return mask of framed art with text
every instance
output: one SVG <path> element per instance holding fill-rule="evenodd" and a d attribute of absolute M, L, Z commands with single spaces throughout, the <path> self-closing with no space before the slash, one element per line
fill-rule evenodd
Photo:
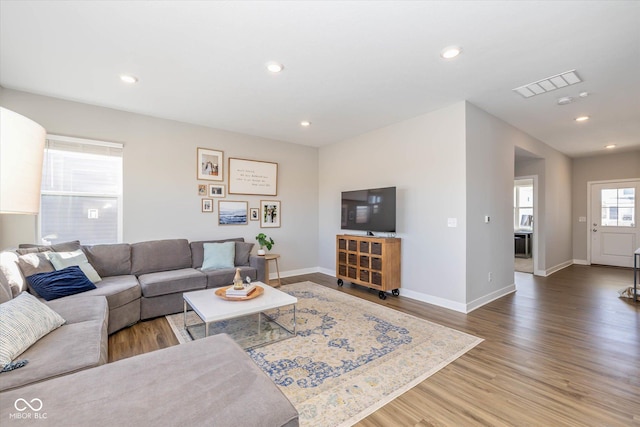
<path fill-rule="evenodd" d="M 277 195 L 277 183 L 278 163 L 235 158 L 229 158 L 229 174 L 228 190 L 229 194 L 262 195 L 273 196 Z"/>

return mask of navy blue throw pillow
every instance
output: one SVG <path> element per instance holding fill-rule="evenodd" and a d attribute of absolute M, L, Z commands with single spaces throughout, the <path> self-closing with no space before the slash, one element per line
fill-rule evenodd
<path fill-rule="evenodd" d="M 97 288 L 87 277 L 82 271 L 79 266 L 71 266 L 60 270 L 51 272 L 34 274 L 25 278 L 38 294 L 47 301 L 95 289 Z"/>

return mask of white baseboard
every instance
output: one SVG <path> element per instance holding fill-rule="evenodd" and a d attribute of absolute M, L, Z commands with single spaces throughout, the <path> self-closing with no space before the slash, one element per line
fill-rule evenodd
<path fill-rule="evenodd" d="M 544 272 L 543 276 L 548 276 L 556 272 L 572 265 L 573 264 L 573 260 L 569 260 L 565 262 L 557 265 L 551 268 L 544 270 Z"/>
<path fill-rule="evenodd" d="M 466 304 L 430 295 L 404 288 L 400 288 L 400 295 L 412 299 L 455 311 L 466 314 L 497 299 L 516 291 L 515 284 L 512 284 L 504 288 L 493 292 L 476 300 Z M 287 271 L 281 273 L 281 277 L 286 277 L 314 273 L 320 273 L 335 277 L 335 270 L 318 267 L 313 268 Z M 270 274 L 271 280 L 278 277 Z"/>
<path fill-rule="evenodd" d="M 312 268 L 301 269 L 295 270 L 281 271 L 280 276 L 281 278 L 314 273 L 320 272 L 320 270 L 317 266 Z M 270 271 L 269 278 L 271 280 L 277 279 L 277 272 Z"/>
<path fill-rule="evenodd" d="M 580 265 L 590 265 L 590 263 L 586 260 L 577 259 L 573 259 L 573 264 Z"/>
<path fill-rule="evenodd" d="M 516 292 L 516 287 L 514 283 L 506 287 L 495 291 L 491 293 L 466 304 L 466 313 L 470 313 L 470 312 L 495 300 L 507 295 Z"/>
<path fill-rule="evenodd" d="M 333 276 L 335 277 L 336 271 L 331 269 L 323 268 L 320 267 L 317 272 L 328 275 Z"/>
<path fill-rule="evenodd" d="M 417 300 L 423 302 L 459 312 L 466 313 L 466 308 L 465 304 L 458 302 L 422 293 L 403 288 L 400 288 L 400 294 L 401 296 Z"/>

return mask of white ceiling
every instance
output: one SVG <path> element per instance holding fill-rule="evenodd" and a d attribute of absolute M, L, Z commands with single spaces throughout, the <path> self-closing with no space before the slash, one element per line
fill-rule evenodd
<path fill-rule="evenodd" d="M 466 100 L 571 156 L 603 153 L 605 144 L 616 143 L 620 150 L 640 149 L 640 1 L 504 1 L 408 2 L 358 1 L 309 2 L 117 1 L 0 1 L 0 86 L 19 90 L 317 147 L 336 142 L 462 101 Z M 516 87 L 575 68 L 584 82 L 525 100 L 511 89 Z M 448 45 L 461 45 L 464 51 L 457 59 L 444 61 L 438 55 Z M 263 65 L 272 59 L 284 64 L 285 70 L 278 75 L 268 74 Z M 141 80 L 132 87 L 120 82 L 118 75 L 131 72 Z M 572 96 L 580 100 L 565 106 L 556 105 L 557 97 Z M 592 119 L 579 125 L 572 119 L 586 113 Z M 298 123 L 309 119 L 313 125 L 304 129 Z M 577 98 L 582 91 L 590 92 L 588 98 Z"/>

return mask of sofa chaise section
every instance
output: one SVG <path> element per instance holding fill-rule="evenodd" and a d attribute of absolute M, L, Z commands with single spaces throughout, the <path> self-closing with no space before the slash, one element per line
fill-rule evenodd
<path fill-rule="evenodd" d="M 43 337 L 21 354 L 18 359 L 28 359 L 28 364 L 24 367 L 0 374 L 0 391 L 10 390 L 53 378 L 67 375 L 83 370 L 105 364 L 108 356 L 107 352 L 108 340 L 107 328 L 109 313 L 108 305 L 105 297 L 95 296 L 81 296 L 74 298 L 64 298 L 45 303 L 67 322 Z"/>
<path fill-rule="evenodd" d="M 100 425 L 180 425 L 229 427 L 241 425 L 258 427 L 299 426 L 298 413 L 291 403 L 271 380 L 229 336 L 220 334 L 154 352 L 148 353 L 67 376 L 0 394 L 0 419 L 9 419 L 10 414 L 16 412 L 12 403 L 17 399 L 40 399 L 46 408 L 47 418 L 37 424 L 75 426 Z M 30 420 L 12 420 L 16 423 L 28 423 Z"/>

